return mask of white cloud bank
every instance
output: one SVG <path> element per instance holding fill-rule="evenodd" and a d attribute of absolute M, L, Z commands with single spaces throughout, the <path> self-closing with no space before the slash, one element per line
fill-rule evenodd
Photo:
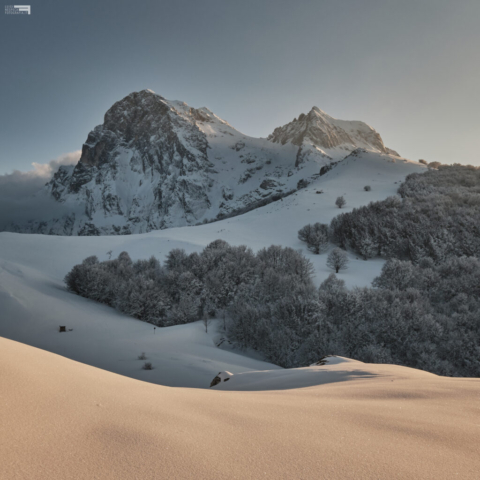
<path fill-rule="evenodd" d="M 0 175 L 0 230 L 5 229 L 11 222 L 20 223 L 31 219 L 40 220 L 44 220 L 60 214 L 64 212 L 60 205 L 52 199 L 45 197 L 34 197 L 52 177 L 61 165 L 73 165 L 77 163 L 81 155 L 81 150 L 66 153 L 44 164 L 36 163 L 32 163 L 33 169 L 26 172 L 15 170 L 11 173 Z"/>

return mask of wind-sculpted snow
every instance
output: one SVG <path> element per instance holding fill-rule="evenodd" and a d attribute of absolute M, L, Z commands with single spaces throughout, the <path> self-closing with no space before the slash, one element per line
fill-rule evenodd
<path fill-rule="evenodd" d="M 404 367 L 346 362 L 310 372 L 281 370 L 238 375 L 210 389 L 169 388 L 117 375 L 26 345 L 0 338 L 1 391 L 2 405 L 0 412 L 2 459 L 0 463 L 0 478 L 11 480 L 159 479 L 212 480 L 239 479 L 368 480 L 372 479 L 477 480 L 480 467 L 478 448 L 480 440 L 478 406 L 480 380 L 444 378 Z M 322 382 L 304 389 L 302 379 Z M 143 371 L 145 380 L 163 369 Z M 269 391 L 222 391 L 262 389 L 263 384 Z M 213 370 L 208 383 L 220 370 Z"/>
<path fill-rule="evenodd" d="M 351 122 L 334 119 L 315 107 L 308 115 L 301 114 L 299 119 L 275 130 L 267 139 L 246 136 L 206 108 L 195 109 L 180 101 L 169 101 L 148 89 L 129 95 L 115 104 L 106 112 L 103 123 L 92 130 L 83 146 L 80 160 L 75 166 L 61 166 L 37 198 L 54 198 L 62 208 L 62 216 L 47 221 L 34 218 L 29 221 L 12 225 L 7 229 L 20 232 L 68 235 L 132 234 L 211 221 L 245 212 L 283 197 L 311 183 L 332 164 L 341 160 L 359 147 L 390 156 L 394 152 L 385 148 L 379 134 L 363 122 Z"/>

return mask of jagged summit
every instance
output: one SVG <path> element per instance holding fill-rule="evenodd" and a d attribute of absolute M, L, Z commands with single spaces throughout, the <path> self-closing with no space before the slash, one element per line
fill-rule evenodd
<path fill-rule="evenodd" d="M 379 134 L 371 127 L 365 123 L 360 121 L 348 121 L 336 119 L 320 109 L 314 106 L 307 114 L 301 113 L 298 118 L 287 124 L 281 127 L 276 128 L 268 138 L 272 142 L 284 144 L 290 142 L 296 145 L 301 145 L 303 141 L 308 140 L 320 147 L 326 149 L 332 149 L 341 146 L 347 146 L 349 150 L 353 150 L 350 146 L 368 148 L 381 152 L 385 152 L 385 147 Z"/>
<path fill-rule="evenodd" d="M 250 137 L 241 133 L 206 107 L 196 109 L 182 101 L 168 100 L 148 88 L 130 94 L 112 105 L 105 114 L 103 123 L 92 130 L 82 148 L 82 155 L 76 166 L 61 166 L 41 194 L 52 197 L 70 212 L 63 217 L 41 222 L 34 219 L 26 225 L 17 225 L 11 229 L 19 231 L 66 235 L 91 235 L 140 233 L 156 229 L 195 224 L 220 218 L 249 210 L 292 192 L 316 178 L 322 168 L 343 158 L 358 147 L 388 154 L 379 134 L 363 122 L 350 122 L 335 119 L 316 107 L 284 126 L 278 128 L 266 139 Z"/>
<path fill-rule="evenodd" d="M 334 117 L 332 117 L 318 107 L 314 106 L 313 106 L 308 115 L 315 116 L 320 116 L 326 118 L 331 119 Z"/>
<path fill-rule="evenodd" d="M 289 143 L 299 147 L 296 158 L 296 167 L 313 157 L 320 156 L 334 160 L 341 158 L 357 148 L 366 148 L 379 153 L 395 153 L 386 149 L 380 136 L 375 130 L 364 122 L 339 120 L 327 114 L 317 107 L 313 107 L 307 114 L 302 113 L 298 118 L 287 124 L 274 130 L 272 134 L 266 138 L 272 142 L 284 145 Z"/>

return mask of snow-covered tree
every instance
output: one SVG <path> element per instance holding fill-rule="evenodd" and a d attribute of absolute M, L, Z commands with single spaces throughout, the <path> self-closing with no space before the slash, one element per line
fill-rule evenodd
<path fill-rule="evenodd" d="M 334 248 L 329 254 L 327 258 L 327 262 L 326 263 L 328 267 L 334 269 L 336 274 L 341 270 L 343 270 L 347 268 L 349 262 L 347 253 L 343 250 L 339 248 Z"/>
<path fill-rule="evenodd" d="M 328 248 L 329 242 L 329 229 L 327 224 L 316 223 L 312 225 L 308 224 L 298 231 L 298 238 L 306 243 L 309 250 L 316 254 L 319 254 L 323 252 Z"/>
<path fill-rule="evenodd" d="M 344 197 L 342 196 L 338 196 L 340 197 L 337 197 L 335 204 L 338 208 L 342 208 L 346 203 L 346 201 Z"/>

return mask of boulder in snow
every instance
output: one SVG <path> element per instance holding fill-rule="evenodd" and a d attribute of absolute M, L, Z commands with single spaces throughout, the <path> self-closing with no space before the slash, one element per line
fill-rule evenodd
<path fill-rule="evenodd" d="M 228 381 L 233 375 L 231 372 L 226 371 L 224 372 L 219 372 L 219 373 L 212 381 L 210 385 L 210 387 L 213 387 L 223 381 L 224 382 Z"/>

